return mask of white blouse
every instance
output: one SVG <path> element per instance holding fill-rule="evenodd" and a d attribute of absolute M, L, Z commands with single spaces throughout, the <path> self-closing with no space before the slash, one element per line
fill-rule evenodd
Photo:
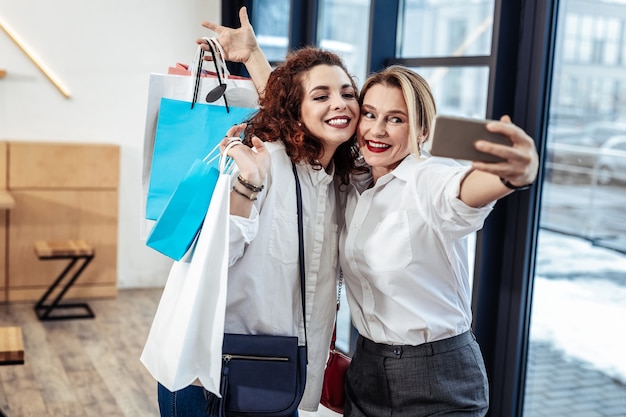
<path fill-rule="evenodd" d="M 469 330 L 471 325 L 471 287 L 468 275 L 468 258 L 467 235 L 482 228 L 485 219 L 492 209 L 493 204 L 480 208 L 469 207 L 458 198 L 460 183 L 471 169 L 449 159 L 437 158 L 418 159 L 409 155 L 395 170 L 381 177 L 372 188 L 366 188 L 370 182 L 350 185 L 348 192 L 345 217 L 346 223 L 340 238 L 340 261 L 346 284 L 347 297 L 354 325 L 362 336 L 379 343 L 415 345 L 451 337 Z"/>
<path fill-rule="evenodd" d="M 280 335 L 299 335 L 300 345 L 304 344 L 304 332 L 301 307 L 296 192 L 291 162 L 280 142 L 269 142 L 264 144 L 271 153 L 271 168 L 267 175 L 264 191 L 260 192 L 249 219 L 231 215 L 230 242 L 230 265 L 228 283 L 225 331 L 233 333 Z M 337 206 L 332 174 L 313 169 L 309 164 L 298 164 L 297 169 L 301 185 L 304 226 L 306 311 L 308 350 L 308 363 L 306 389 L 299 408 L 306 411 L 317 411 L 320 398 L 324 371 L 335 317 L 338 239 Z"/>

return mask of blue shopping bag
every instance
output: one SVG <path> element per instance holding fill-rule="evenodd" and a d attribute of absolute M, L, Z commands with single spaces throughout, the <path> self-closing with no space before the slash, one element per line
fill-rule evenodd
<path fill-rule="evenodd" d="M 169 199 L 163 211 L 151 230 L 146 242 L 148 246 L 177 261 L 181 259 L 191 246 L 196 237 L 207 212 L 220 172 L 208 155 L 204 160 L 195 159 L 191 166 Z"/>
<path fill-rule="evenodd" d="M 146 220 L 158 220 L 173 193 L 196 159 L 202 158 L 221 141 L 229 128 L 250 119 L 257 109 L 228 106 L 228 111 L 225 106 L 195 102 L 192 109 L 191 101 L 182 101 L 162 97 L 159 110 L 146 205 Z"/>

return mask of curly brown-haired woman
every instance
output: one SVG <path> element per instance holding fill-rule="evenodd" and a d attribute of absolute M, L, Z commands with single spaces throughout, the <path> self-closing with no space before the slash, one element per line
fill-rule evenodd
<path fill-rule="evenodd" d="M 306 387 L 299 409 L 315 412 L 319 403 L 325 366 L 335 315 L 338 244 L 338 201 L 335 191 L 335 176 L 346 185 L 354 164 L 355 132 L 359 116 L 357 88 L 341 59 L 333 53 L 309 46 L 289 54 L 284 63 L 272 71 L 257 44 L 246 13 L 242 8 L 242 29 L 250 31 L 253 44 L 244 46 L 247 56 L 238 56 L 236 47 L 223 39 L 229 29 L 213 24 L 204 25 L 218 32 L 228 60 L 244 62 L 249 70 L 266 72 L 270 78 L 253 75 L 253 79 L 267 80 L 267 85 L 257 85 L 260 91 L 260 109 L 248 124 L 236 126 L 229 130 L 223 144 L 245 132 L 245 143 L 251 146 L 234 146 L 227 152 L 237 163 L 238 172 L 233 176 L 231 198 L 229 269 L 225 329 L 227 333 L 261 334 L 299 336 L 300 344 L 304 344 L 304 326 L 301 307 L 295 179 L 292 170 L 292 162 L 296 167 L 302 192 L 305 256 L 306 330 L 308 357 Z M 162 416 L 206 416 L 215 397 L 206 394 L 198 382 L 172 393 L 159 383 L 159 408 Z M 258 58 L 262 65 L 251 64 Z"/>

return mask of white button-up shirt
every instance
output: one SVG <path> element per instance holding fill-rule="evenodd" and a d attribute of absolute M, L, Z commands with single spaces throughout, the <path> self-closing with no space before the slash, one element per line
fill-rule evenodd
<path fill-rule="evenodd" d="M 299 335 L 300 345 L 304 344 L 300 289 L 298 230 L 295 181 L 290 160 L 280 142 L 265 143 L 271 154 L 271 168 L 265 181 L 265 190 L 260 193 L 249 219 L 231 215 L 230 244 L 230 265 L 228 283 L 225 331 L 233 333 L 279 335 Z M 319 403 L 324 373 L 335 316 L 338 242 L 337 207 L 333 177 L 323 170 L 315 170 L 308 164 L 298 164 L 297 169 L 301 185 L 304 227 L 306 314 L 308 349 L 308 367 L 305 393 L 299 408 L 306 411 L 316 411 Z"/>
<path fill-rule="evenodd" d="M 372 179 L 351 185 L 348 191 L 345 217 L 346 223 L 340 237 L 340 262 L 346 283 L 347 297 L 354 325 L 362 336 L 379 343 L 415 345 L 455 336 L 470 329 L 472 319 L 470 284 L 468 274 L 468 258 L 467 235 L 481 228 L 493 205 L 480 208 L 469 207 L 458 198 L 460 183 L 470 170 L 449 159 L 437 158 L 418 159 L 410 155 L 393 171 L 379 178 L 372 188 L 366 188 Z"/>

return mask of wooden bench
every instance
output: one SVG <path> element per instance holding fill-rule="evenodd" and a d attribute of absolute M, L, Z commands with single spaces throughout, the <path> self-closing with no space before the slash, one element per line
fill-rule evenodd
<path fill-rule="evenodd" d="M 12 326 L 10 327 L 0 327 L 0 365 L 11 365 L 24 364 L 24 348 L 21 327 Z"/>
<path fill-rule="evenodd" d="M 95 314 L 87 303 L 61 303 L 62 298 L 75 282 L 87 266 L 95 256 L 95 251 L 86 241 L 79 239 L 73 240 L 64 240 L 54 241 L 40 240 L 35 242 L 34 249 L 39 260 L 47 260 L 70 259 L 69 263 L 40 299 L 35 306 L 35 310 L 40 320 L 54 320 L 84 318 L 94 318 Z M 74 272 L 51 302 L 47 304 L 48 297 L 60 288 L 61 283 L 74 267 L 82 259 L 82 264 L 76 268 Z M 82 309 L 84 313 L 64 314 L 50 315 L 56 309 Z"/>
<path fill-rule="evenodd" d="M 10 327 L 0 327 L 0 365 L 19 365 L 24 364 L 24 347 L 21 327 L 12 326 Z M 0 417 L 8 417 L 6 413 L 0 408 Z"/>

